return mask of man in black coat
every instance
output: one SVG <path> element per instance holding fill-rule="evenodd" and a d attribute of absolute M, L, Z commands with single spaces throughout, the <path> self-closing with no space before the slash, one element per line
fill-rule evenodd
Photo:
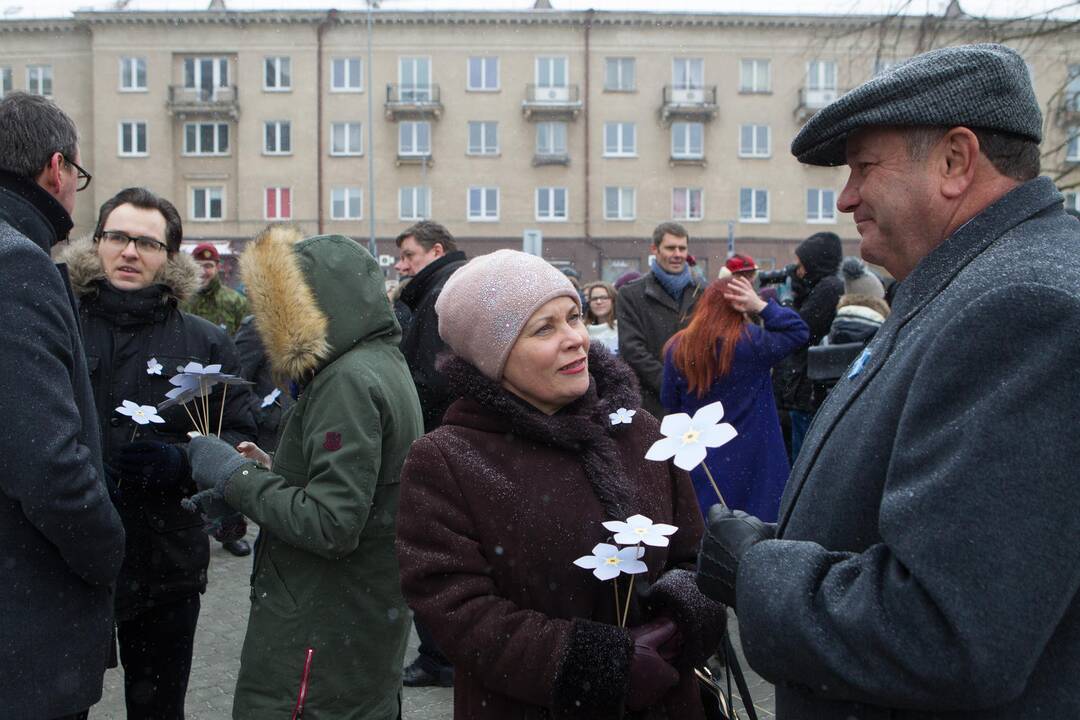
<path fill-rule="evenodd" d="M 112 597 L 124 550 L 124 530 L 108 495 L 104 478 L 99 431 L 74 300 L 64 270 L 51 262 L 49 250 L 70 233 L 76 191 L 85 188 L 91 178 L 80 169 L 77 130 L 68 116 L 46 98 L 16 92 L 0 100 L 0 397 L 3 403 L 4 430 L 0 434 L 0 662 L 0 707 L 5 718 L 85 718 L 87 709 L 99 700 L 112 634 Z"/>
<path fill-rule="evenodd" d="M 399 260 L 395 267 L 400 274 L 410 278 L 399 297 L 411 313 L 411 320 L 403 332 L 400 348 L 410 369 L 422 410 L 425 434 L 441 425 L 443 417 L 452 400 L 447 380 L 435 367 L 436 357 L 447 347 L 438 332 L 438 318 L 434 306 L 449 277 L 467 262 L 464 252 L 457 250 L 453 237 L 445 227 L 438 223 L 425 220 L 415 224 L 400 234 L 395 241 L 400 253 Z M 403 671 L 403 684 L 412 687 L 433 685 L 450 686 L 453 682 L 453 666 L 438 648 L 427 628 L 417 621 L 416 627 L 420 642 L 418 657 Z"/>
<path fill-rule="evenodd" d="M 901 280 L 891 315 L 821 406 L 788 483 L 776 527 L 718 509 L 711 513 L 700 559 L 699 584 L 712 597 L 735 607 L 749 665 L 775 685 L 778 719 L 1013 720 L 1080 717 L 1080 552 L 1080 488 L 1076 470 L 1080 441 L 1075 422 L 1080 386 L 1080 224 L 1066 214 L 1052 180 L 1038 176 L 1042 119 L 1026 65 L 1018 53 L 997 44 L 936 50 L 894 67 L 817 113 L 794 140 L 791 150 L 803 162 L 851 167 L 837 207 L 853 214 L 862 239 L 861 255 Z"/>

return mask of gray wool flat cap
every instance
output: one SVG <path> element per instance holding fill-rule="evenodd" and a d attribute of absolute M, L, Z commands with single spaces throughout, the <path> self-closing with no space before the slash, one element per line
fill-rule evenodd
<path fill-rule="evenodd" d="M 1012 133 L 1038 142 L 1042 141 L 1042 116 L 1024 60 L 1011 48 L 996 44 L 978 44 L 939 49 L 918 55 L 893 67 L 842 96 L 814 115 L 794 138 L 790 149 L 800 162 L 813 165 L 832 166 L 845 164 L 846 138 L 852 132 L 865 126 L 959 126 Z"/>

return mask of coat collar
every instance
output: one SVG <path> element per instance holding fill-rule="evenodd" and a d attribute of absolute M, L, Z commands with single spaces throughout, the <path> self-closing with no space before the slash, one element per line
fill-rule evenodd
<path fill-rule="evenodd" d="M 96 294 L 102 282 L 108 284 L 96 246 L 91 237 L 87 236 L 72 241 L 58 251 L 57 260 L 67 264 L 72 288 L 77 296 L 84 297 Z M 170 254 L 159 281 L 155 286 L 161 289 L 160 295 L 164 298 L 163 302 L 171 298 L 178 302 L 183 302 L 189 298 L 198 290 L 200 269 L 191 256 L 181 251 Z"/>
<path fill-rule="evenodd" d="M 697 282 L 693 282 L 685 288 L 680 301 L 674 300 L 664 289 L 651 271 L 639 281 L 644 283 L 643 289 L 644 295 L 677 313 L 689 307 L 702 291 L 702 285 Z"/>
<path fill-rule="evenodd" d="M 454 251 L 443 255 L 426 266 L 404 287 L 399 298 L 414 312 L 421 300 L 428 292 L 432 284 L 442 277 L 444 269 L 453 264 L 454 266 L 451 272 L 467 261 L 464 251 Z"/>
<path fill-rule="evenodd" d="M 51 250 L 51 246 L 67 238 L 73 226 L 70 215 L 54 197 L 36 183 L 0 170 L 0 197 L 5 198 L 0 204 L 0 219 L 5 220 L 21 233 L 39 245 L 47 253 Z"/>

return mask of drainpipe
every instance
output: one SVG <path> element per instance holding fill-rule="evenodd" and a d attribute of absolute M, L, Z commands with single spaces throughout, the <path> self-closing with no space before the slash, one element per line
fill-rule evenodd
<path fill-rule="evenodd" d="M 584 84 L 583 95 L 584 99 L 583 118 L 583 123 L 585 135 L 584 142 L 584 206 L 583 227 L 585 243 L 596 251 L 596 268 L 598 277 L 602 276 L 602 269 L 603 251 L 601 246 L 593 241 L 591 234 L 590 200 L 591 178 L 590 146 L 591 130 L 589 121 L 591 104 L 590 85 L 590 43 L 591 29 L 595 10 L 591 9 L 586 10 L 584 34 Z"/>
<path fill-rule="evenodd" d="M 317 27 L 317 70 L 317 129 L 316 133 L 317 183 L 317 214 L 318 234 L 323 234 L 325 227 L 324 176 L 323 164 L 324 160 L 323 143 L 324 124 L 323 117 L 324 105 L 323 64 L 323 40 L 325 31 L 338 18 L 336 9 L 330 9 Z"/>

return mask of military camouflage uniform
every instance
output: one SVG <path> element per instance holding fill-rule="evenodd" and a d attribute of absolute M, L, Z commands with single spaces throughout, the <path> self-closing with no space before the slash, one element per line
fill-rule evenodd
<path fill-rule="evenodd" d="M 232 336 L 236 333 L 243 319 L 248 313 L 248 304 L 244 296 L 223 284 L 217 276 L 208 283 L 207 287 L 195 294 L 182 309 L 187 312 L 200 316 L 222 327 Z"/>

